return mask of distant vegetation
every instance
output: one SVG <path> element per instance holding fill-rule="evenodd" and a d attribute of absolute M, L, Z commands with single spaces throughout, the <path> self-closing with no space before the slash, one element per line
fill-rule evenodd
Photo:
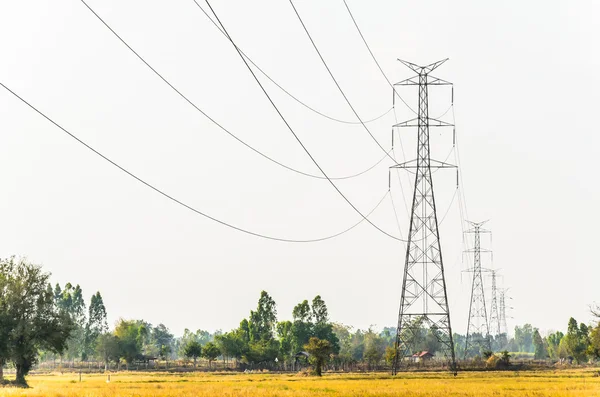
<path fill-rule="evenodd" d="M 100 291 L 93 294 L 87 306 L 80 286 L 71 284 L 50 286 L 48 273 L 44 273 L 41 268 L 26 261 L 11 258 L 0 262 L 0 383 L 3 379 L 2 368 L 8 366 L 16 371 L 16 383 L 26 385 L 25 376 L 37 364 L 52 364 L 61 368 L 69 367 L 142 368 L 160 361 L 165 369 L 185 365 L 197 367 L 199 358 L 208 370 L 219 360 L 221 367 L 243 370 L 296 370 L 310 364 L 318 375 L 326 367 L 347 371 L 355 369 L 372 370 L 391 365 L 395 355 L 395 328 L 356 330 L 349 326 L 331 322 L 327 306 L 320 296 L 298 303 L 293 309 L 290 320 L 278 321 L 276 303 L 267 292 L 262 291 L 255 310 L 251 310 L 248 317 L 241 320 L 239 327 L 228 332 L 186 331 L 178 338 L 163 324 L 153 325 L 143 320 L 120 319 L 111 331 L 107 323 L 107 314 Z M 559 331 L 542 337 L 538 329 L 529 324 L 515 327 L 514 337 L 509 338 L 504 334 L 490 339 L 492 352 L 482 343 L 466 353 L 467 358 L 505 366 L 512 359 L 547 359 L 569 363 L 582 363 L 600 358 L 600 325 L 579 323 L 571 317 L 565 334 Z M 441 348 L 432 330 L 423 329 L 415 335 L 418 349 L 435 354 Z M 464 357 L 465 335 L 453 334 L 457 358 Z M 481 335 L 473 335 L 474 339 L 485 340 Z"/>

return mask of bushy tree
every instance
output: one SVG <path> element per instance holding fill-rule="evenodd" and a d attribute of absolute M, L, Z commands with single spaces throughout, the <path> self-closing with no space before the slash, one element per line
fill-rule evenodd
<path fill-rule="evenodd" d="M 202 347 L 198 341 L 194 340 L 189 340 L 184 347 L 184 353 L 185 357 L 190 358 L 192 358 L 194 363 L 194 367 L 196 367 L 197 363 L 197 358 L 201 357 L 202 353 Z"/>
<path fill-rule="evenodd" d="M 119 340 L 116 336 L 111 333 L 104 333 L 99 335 L 96 339 L 95 346 L 95 350 L 96 356 L 100 358 L 104 362 L 105 366 L 105 370 L 107 370 L 108 366 L 111 361 L 118 363 L 121 353 L 120 349 Z"/>
<path fill-rule="evenodd" d="M 365 346 L 363 354 L 363 359 L 368 363 L 370 367 L 378 365 L 382 359 L 385 352 L 385 341 L 376 333 L 370 328 L 365 334 Z"/>
<path fill-rule="evenodd" d="M 538 329 L 536 328 L 535 327 L 533 334 L 534 355 L 535 359 L 545 359 L 548 355 L 548 353 L 546 345 L 540 334 Z"/>
<path fill-rule="evenodd" d="M 582 323 L 578 328 L 577 322 L 574 318 L 570 318 L 568 325 L 567 334 L 564 336 L 565 346 L 568 352 L 578 363 L 584 363 L 587 359 L 587 351 L 589 344 L 588 327 Z"/>
<path fill-rule="evenodd" d="M 98 337 L 108 331 L 107 316 L 106 309 L 100 292 L 95 293 L 97 294 L 92 295 L 89 308 L 87 322 L 85 329 L 85 342 L 82 357 L 83 359 L 87 359 L 88 355 L 93 354 Z"/>
<path fill-rule="evenodd" d="M 41 267 L 13 257 L 7 260 L 0 260 L 0 269 L 2 289 L 2 295 L 0 299 L 0 306 L 3 330 L 5 346 L 0 349 L 5 356 L 4 360 L 9 358 L 15 366 L 16 372 L 16 383 L 26 385 L 25 377 L 37 361 L 39 351 L 44 350 L 59 353 L 63 352 L 73 327 L 73 322 L 68 314 L 58 309 L 54 300 L 54 293 L 49 283 L 49 274 L 42 271 Z"/>
<path fill-rule="evenodd" d="M 330 358 L 332 351 L 331 344 L 326 340 L 321 340 L 315 337 L 311 337 L 308 342 L 304 347 L 305 351 L 309 353 L 309 360 L 314 367 L 314 371 L 317 376 L 322 376 L 322 369 L 323 365 L 327 363 Z"/>
<path fill-rule="evenodd" d="M 202 355 L 208 360 L 209 364 L 209 369 L 212 365 L 212 362 L 216 360 L 219 355 L 221 354 L 220 350 L 216 344 L 212 342 L 208 342 L 204 346 L 202 350 Z"/>
<path fill-rule="evenodd" d="M 119 343 L 120 357 L 123 358 L 128 366 L 135 360 L 140 358 L 143 353 L 144 342 L 148 336 L 149 330 L 146 322 L 139 320 L 128 320 L 120 319 L 115 328 L 114 334 L 118 339 Z"/>

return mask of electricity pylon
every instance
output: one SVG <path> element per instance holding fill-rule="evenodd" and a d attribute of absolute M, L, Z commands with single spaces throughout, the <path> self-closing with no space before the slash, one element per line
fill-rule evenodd
<path fill-rule="evenodd" d="M 497 286 L 496 282 L 497 270 L 491 270 L 492 282 L 491 302 L 490 315 L 490 319 L 489 323 L 492 331 L 496 336 L 500 335 L 500 319 L 498 310 L 497 291 Z"/>
<path fill-rule="evenodd" d="M 492 252 L 488 250 L 482 250 L 481 245 L 480 237 L 482 233 L 491 233 L 487 230 L 481 228 L 487 221 L 478 223 L 466 221 L 473 227 L 465 232 L 474 234 L 474 247 L 464 252 L 473 254 L 473 267 L 466 271 L 473 273 L 471 297 L 469 312 L 469 317 L 465 345 L 464 358 L 466 358 L 471 348 L 477 345 L 481 345 L 488 350 L 490 349 L 489 332 L 489 326 L 486 308 L 483 282 L 482 271 L 489 271 L 489 269 L 482 269 L 481 264 L 481 252 Z"/>
<path fill-rule="evenodd" d="M 505 334 L 508 338 L 508 330 L 506 318 L 506 303 L 505 301 L 507 289 L 503 288 L 504 289 L 500 289 L 500 328 L 501 334 Z"/>
<path fill-rule="evenodd" d="M 395 125 L 394 127 L 417 127 L 418 132 L 417 143 L 417 159 L 396 165 L 390 168 L 413 169 L 415 176 L 414 189 L 400 305 L 396 341 L 396 352 L 392 373 L 396 374 L 404 358 L 411 356 L 418 351 L 423 329 L 427 328 L 438 340 L 443 354 L 450 363 L 452 370 L 456 372 L 456 364 L 449 309 L 434 195 L 431 169 L 457 167 L 430 158 L 430 127 L 444 127 L 453 125 L 429 117 L 428 108 L 428 86 L 452 84 L 429 74 L 448 59 L 446 59 L 423 67 L 402 60 L 398 60 L 418 75 L 395 84 L 395 86 L 418 86 L 419 97 L 417 117 Z"/>

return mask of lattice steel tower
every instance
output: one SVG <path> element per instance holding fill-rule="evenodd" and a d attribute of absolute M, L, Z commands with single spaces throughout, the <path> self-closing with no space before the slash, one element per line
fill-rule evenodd
<path fill-rule="evenodd" d="M 406 61 L 398 60 L 418 74 L 413 77 L 398 83 L 394 86 L 418 86 L 419 97 L 418 102 L 418 113 L 416 118 L 395 125 L 395 127 L 417 127 L 418 132 L 417 143 L 417 159 L 396 165 L 390 168 L 413 169 L 415 174 L 414 190 L 405 263 L 396 341 L 396 353 L 392 373 L 396 374 L 402 363 L 403 358 L 411 356 L 420 350 L 419 341 L 423 328 L 427 328 L 437 337 L 444 355 L 449 362 L 452 370 L 456 370 L 455 356 L 440 241 L 431 169 L 457 167 L 430 158 L 430 140 L 429 127 L 441 127 L 453 125 L 429 117 L 428 108 L 428 86 L 452 84 L 429 74 L 448 59 L 446 59 L 423 67 Z"/>
<path fill-rule="evenodd" d="M 506 318 L 506 305 L 505 303 L 506 289 L 501 289 L 500 292 L 500 328 L 501 334 L 505 334 L 508 338 L 508 330 Z"/>
<path fill-rule="evenodd" d="M 467 221 L 473 228 L 464 232 L 474 234 L 474 247 L 464 252 L 473 254 L 473 267 L 466 271 L 473 273 L 471 298 L 469 310 L 469 316 L 465 346 L 464 356 L 466 357 L 470 350 L 477 345 L 483 345 L 486 349 L 490 350 L 489 331 L 489 324 L 486 309 L 481 262 L 481 253 L 490 251 L 481 249 L 481 241 L 480 237 L 482 233 L 491 233 L 487 230 L 481 228 L 487 221 L 478 223 Z M 482 269 L 488 271 L 488 269 Z"/>
<path fill-rule="evenodd" d="M 497 288 L 496 279 L 497 273 L 496 269 L 491 271 L 492 281 L 491 303 L 490 314 L 490 319 L 489 323 L 493 334 L 496 336 L 500 335 L 500 320 L 498 308 L 497 293 Z"/>

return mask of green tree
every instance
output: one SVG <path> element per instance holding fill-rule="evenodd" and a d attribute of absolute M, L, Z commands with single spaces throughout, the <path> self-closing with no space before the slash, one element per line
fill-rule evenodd
<path fill-rule="evenodd" d="M 95 293 L 97 294 L 92 295 L 89 308 L 87 323 L 85 329 L 85 346 L 83 352 L 83 359 L 87 359 L 88 355 L 92 354 L 96 345 L 97 338 L 108 331 L 107 316 L 106 309 L 100 292 Z"/>
<path fill-rule="evenodd" d="M 370 328 L 365 334 L 365 345 L 363 354 L 363 358 L 368 364 L 370 368 L 379 364 L 382 359 L 385 352 L 385 341 L 376 333 Z"/>
<path fill-rule="evenodd" d="M 221 354 L 220 350 L 216 344 L 212 342 L 209 342 L 205 344 L 202 351 L 202 355 L 208 360 L 210 369 L 212 366 L 212 362 L 216 360 L 219 355 Z"/>
<path fill-rule="evenodd" d="M 99 335 L 96 339 L 95 346 L 95 352 L 97 357 L 101 358 L 105 365 L 105 372 L 108 368 L 108 366 L 111 361 L 118 362 L 120 357 L 120 351 L 119 342 L 118 338 L 114 335 L 110 333 L 104 333 Z"/>
<path fill-rule="evenodd" d="M 194 368 L 196 367 L 197 363 L 197 358 L 201 356 L 202 354 L 202 350 L 203 350 L 201 345 L 198 341 L 194 340 L 189 340 L 184 347 L 184 353 L 185 357 L 189 358 L 193 358 L 194 364 Z"/>
<path fill-rule="evenodd" d="M 120 357 L 123 358 L 128 366 L 142 355 L 142 350 L 144 343 L 149 331 L 145 322 L 138 320 L 128 320 L 120 319 L 115 328 L 114 334 L 118 338 L 119 342 Z"/>
<path fill-rule="evenodd" d="M 251 311 L 249 320 L 250 340 L 253 342 L 261 340 L 265 341 L 273 339 L 273 333 L 276 323 L 277 317 L 276 319 L 277 311 L 275 302 L 266 291 L 261 291 L 261 293 L 256 311 Z"/>
<path fill-rule="evenodd" d="M 397 349 L 395 347 L 391 346 L 387 346 L 385 350 L 385 356 L 384 354 L 385 361 L 387 365 L 392 366 L 396 358 L 397 353 Z"/>
<path fill-rule="evenodd" d="M 321 340 L 315 337 L 311 337 L 308 342 L 304 347 L 305 351 L 309 353 L 309 360 L 314 366 L 314 371 L 317 376 L 322 376 L 322 369 L 323 365 L 327 363 L 332 353 L 332 350 L 330 342 L 326 340 Z"/>
<path fill-rule="evenodd" d="M 551 358 L 556 360 L 560 358 L 559 353 L 559 345 L 561 340 L 564 336 L 563 332 L 557 331 L 556 332 L 551 334 L 546 338 L 548 349 L 548 353 Z"/>
<path fill-rule="evenodd" d="M 534 358 L 537 359 L 544 359 L 548 356 L 548 352 L 545 344 L 537 328 L 535 328 L 533 332 L 533 336 L 534 354 Z"/>
<path fill-rule="evenodd" d="M 320 295 L 316 295 L 312 302 L 312 313 L 315 324 L 326 324 L 329 320 L 327 307 L 324 301 Z"/>
<path fill-rule="evenodd" d="M 242 357 L 244 353 L 247 349 L 247 341 L 244 341 L 242 334 L 238 329 L 215 337 L 215 340 L 218 346 L 224 357 L 229 358 L 233 358 L 237 361 Z"/>
<path fill-rule="evenodd" d="M 521 327 L 517 326 L 515 328 L 515 341 L 518 345 L 519 351 L 526 352 L 533 352 L 533 328 L 530 324 L 526 324 Z"/>
<path fill-rule="evenodd" d="M 66 342 L 73 328 L 73 323 L 70 317 L 56 308 L 53 292 L 48 282 L 50 274 L 42 272 L 41 267 L 13 257 L 7 260 L 0 260 L 0 272 L 4 283 L 1 308 L 3 312 L 1 317 L 11 319 L 4 324 L 9 326 L 7 333 L 8 354 L 16 370 L 16 384 L 26 385 L 25 377 L 37 361 L 39 351 L 44 350 L 61 354 L 66 346 Z"/>
<path fill-rule="evenodd" d="M 292 313 L 294 321 L 300 321 L 309 323 L 312 322 L 312 315 L 310 306 L 307 300 L 304 301 L 295 306 Z"/>
<path fill-rule="evenodd" d="M 152 328 L 151 333 L 150 341 L 152 347 L 151 354 L 157 356 L 166 361 L 168 361 L 169 356 L 172 351 L 174 336 L 165 325 L 161 323 L 157 326 Z"/>
<path fill-rule="evenodd" d="M 570 318 L 568 325 L 567 333 L 564 338 L 567 351 L 578 363 L 582 363 L 586 361 L 587 357 L 587 351 L 589 344 L 589 338 L 587 326 L 582 323 L 578 328 L 577 322 L 574 318 Z"/>
<path fill-rule="evenodd" d="M 286 364 L 292 360 L 293 355 L 298 352 L 293 352 L 293 336 L 292 332 L 293 324 L 291 321 L 283 321 L 278 323 L 276 328 L 280 346 L 279 349 L 280 350 L 279 357 Z"/>

